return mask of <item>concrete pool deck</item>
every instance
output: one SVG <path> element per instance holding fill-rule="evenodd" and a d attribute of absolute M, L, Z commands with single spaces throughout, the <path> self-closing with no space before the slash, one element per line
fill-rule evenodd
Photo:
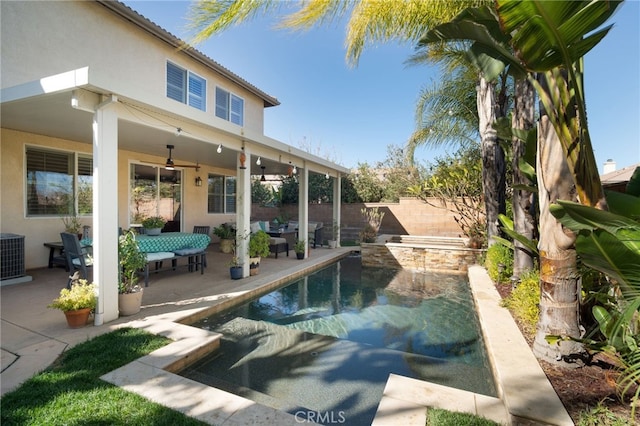
<path fill-rule="evenodd" d="M 219 335 L 181 324 L 185 319 L 208 316 L 218 306 L 235 297 L 248 298 L 261 287 L 274 287 L 288 279 L 348 254 L 353 248 L 311 250 L 311 258 L 297 262 L 295 256 L 263 259 L 260 275 L 233 282 L 228 277 L 227 259 L 213 245 L 209 250 L 209 266 L 204 275 L 185 273 L 166 273 L 151 277 L 150 287 L 146 289 L 141 313 L 97 327 L 93 326 L 73 330 L 66 328 L 63 314 L 45 307 L 66 283 L 66 274 L 62 269 L 29 271 L 35 280 L 29 283 L 1 287 L 2 316 L 2 394 L 13 389 L 37 372 L 49 366 L 62 351 L 71 346 L 119 327 L 134 326 L 171 338 L 175 342 L 106 375 L 103 379 L 210 424 L 265 424 L 291 425 L 311 422 L 217 389 L 209 387 L 173 374 L 218 344 Z M 392 374 L 387 383 L 374 421 L 375 425 L 424 425 L 427 406 L 478 414 L 503 424 L 543 424 L 568 425 L 572 422 L 507 310 L 499 306 L 499 296 L 483 268 L 471 267 L 469 274 L 501 398 L 492 398 Z M 325 424 L 340 417 L 311 419 Z"/>

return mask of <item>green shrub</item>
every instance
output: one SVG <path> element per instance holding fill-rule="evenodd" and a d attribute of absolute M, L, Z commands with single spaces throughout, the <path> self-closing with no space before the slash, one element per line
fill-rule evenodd
<path fill-rule="evenodd" d="M 521 324 L 527 333 L 534 334 L 539 315 L 540 286 L 539 283 L 539 272 L 535 269 L 522 274 L 520 278 L 520 282 L 508 297 L 503 300 L 502 305 L 510 310 L 512 314 Z"/>
<path fill-rule="evenodd" d="M 494 244 L 488 248 L 486 253 L 485 266 L 490 277 L 494 282 L 509 283 L 509 280 L 513 273 L 513 253 L 512 249 L 501 244 Z M 505 265 L 502 267 L 499 265 Z"/>

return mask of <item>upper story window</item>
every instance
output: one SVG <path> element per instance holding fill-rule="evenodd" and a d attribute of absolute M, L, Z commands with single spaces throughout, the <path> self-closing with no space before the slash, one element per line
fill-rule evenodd
<path fill-rule="evenodd" d="M 219 87 L 216 87 L 216 102 L 215 115 L 220 118 L 227 120 L 238 125 L 243 126 L 244 116 L 244 100 L 241 98 Z"/>
<path fill-rule="evenodd" d="M 202 111 L 206 111 L 206 81 L 201 77 L 168 61 L 167 63 L 167 97 L 189 105 Z"/>
<path fill-rule="evenodd" d="M 75 153 L 32 147 L 26 147 L 26 216 L 53 216 L 88 215 L 92 214 L 93 164 L 92 156 Z"/>
<path fill-rule="evenodd" d="M 234 177 L 209 174 L 208 177 L 208 213 L 236 213 L 236 178 Z"/>

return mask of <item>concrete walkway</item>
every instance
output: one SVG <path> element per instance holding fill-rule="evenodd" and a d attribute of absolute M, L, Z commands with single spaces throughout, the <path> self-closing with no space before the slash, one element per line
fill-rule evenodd
<path fill-rule="evenodd" d="M 170 337 L 175 342 L 148 356 L 106 375 L 103 379 L 211 424 L 299 424 L 301 419 L 231 394 L 190 381 L 172 373 L 202 351 L 217 344 L 218 336 L 179 323 L 183 318 L 208 316 L 217 306 L 234 297 L 248 298 L 260 288 L 274 286 L 348 254 L 352 249 L 312 249 L 310 259 L 298 261 L 292 251 L 288 257 L 262 259 L 259 275 L 237 281 L 230 280 L 227 265 L 230 255 L 220 254 L 216 245 L 209 248 L 207 269 L 204 275 L 179 270 L 150 276 L 150 287 L 145 289 L 142 312 L 101 326 L 90 325 L 80 329 L 68 329 L 62 312 L 45 308 L 66 283 L 67 274 L 61 269 L 42 269 L 28 271 L 33 277 L 33 282 L 1 287 L 1 382 L 3 394 L 14 389 L 26 380 L 49 365 L 67 348 L 122 326 L 135 326 Z M 469 274 L 501 398 L 492 398 L 396 375 L 389 377 L 374 423 L 378 425 L 425 425 L 426 406 L 431 406 L 478 414 L 503 424 L 542 424 L 565 425 L 573 424 L 507 310 L 499 306 L 499 296 L 482 267 L 472 267 Z M 177 399 L 174 392 L 167 392 L 167 387 L 177 386 L 189 397 Z"/>

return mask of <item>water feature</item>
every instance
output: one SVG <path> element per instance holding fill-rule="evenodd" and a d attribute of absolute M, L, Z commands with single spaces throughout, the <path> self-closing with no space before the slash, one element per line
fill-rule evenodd
<path fill-rule="evenodd" d="M 393 373 L 493 396 L 496 390 L 483 345 L 468 283 L 464 275 L 362 267 L 359 257 L 350 257 L 235 308 L 191 325 L 224 334 L 220 349 L 180 373 L 185 377 L 207 384 L 320 423 L 371 424 L 389 374 Z"/>

